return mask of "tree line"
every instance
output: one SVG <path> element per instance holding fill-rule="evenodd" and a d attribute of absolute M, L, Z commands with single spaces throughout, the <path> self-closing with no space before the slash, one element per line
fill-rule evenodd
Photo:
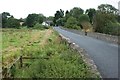
<path fill-rule="evenodd" d="M 115 35 L 120 35 L 120 31 L 119 33 L 120 27 L 120 15 L 118 13 L 118 9 L 117 9 L 111 5 L 109 4 L 102 4 L 100 5 L 99 5 L 97 10 L 93 8 L 88 9 L 85 11 L 82 9 L 78 7 L 75 7 L 69 11 L 67 10 L 64 14 L 64 11 L 60 9 L 61 10 L 56 11 L 55 15 L 54 16 L 54 24 L 57 26 L 62 26 L 66 28 L 77 29 L 84 29 L 86 31 L 90 30 L 91 28 L 91 30 L 96 32 L 108 34 Z"/>
<path fill-rule="evenodd" d="M 45 17 L 43 14 L 35 14 L 37 13 L 30 14 L 24 19 L 18 19 L 14 18 L 14 16 L 7 12 L 3 12 L 2 15 L 2 27 L 5 28 L 20 28 L 22 26 L 27 26 L 29 28 L 33 28 L 31 27 L 38 26 L 38 27 L 45 21 L 51 21 L 50 25 L 53 26 L 62 26 L 66 28 L 77 29 L 81 29 L 87 31 L 91 31 L 89 30 L 93 31 L 107 34 L 118 35 L 120 34 L 119 30 L 120 28 L 120 15 L 118 13 L 118 9 L 117 9 L 111 5 L 109 4 L 103 4 L 99 5 L 97 10 L 93 8 L 87 9 L 85 12 L 82 8 L 78 7 L 74 7 L 74 8 L 70 10 L 64 11 L 61 9 L 56 11 L 56 14 L 55 12 L 54 16 Z M 20 22 L 24 22 L 23 23 L 21 26 Z"/>
<path fill-rule="evenodd" d="M 20 28 L 22 26 L 27 26 L 29 28 L 30 27 L 34 27 L 37 23 L 42 24 L 46 17 L 42 14 L 35 14 L 37 13 L 30 14 L 24 19 L 21 18 L 19 19 L 14 18 L 12 14 L 11 16 L 11 14 L 7 12 L 3 12 L 2 15 L 2 27 L 5 28 Z M 23 22 L 23 24 L 19 24 L 22 22 Z"/>

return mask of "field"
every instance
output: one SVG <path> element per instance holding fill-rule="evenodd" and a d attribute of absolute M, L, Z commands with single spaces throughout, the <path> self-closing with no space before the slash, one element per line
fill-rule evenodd
<path fill-rule="evenodd" d="M 78 53 L 67 46 L 65 41 L 62 41 L 57 32 L 56 32 L 51 28 L 49 29 L 42 30 L 30 29 L 3 29 L 2 36 L 2 51 L 3 67 L 6 67 L 11 65 L 15 60 L 21 56 L 33 57 L 37 57 L 40 59 L 36 59 L 24 60 L 24 64 L 22 68 L 16 67 L 15 67 L 11 70 L 11 74 L 16 78 L 34 78 L 38 77 L 43 78 L 98 78 L 99 76 L 92 72 L 87 64 L 84 63 L 81 56 Z"/>

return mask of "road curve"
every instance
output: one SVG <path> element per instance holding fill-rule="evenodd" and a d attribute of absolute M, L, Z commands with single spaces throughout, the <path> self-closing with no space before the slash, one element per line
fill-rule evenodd
<path fill-rule="evenodd" d="M 62 29 L 58 27 L 54 27 L 54 29 L 66 37 L 71 39 L 71 41 L 75 42 L 77 44 L 82 48 L 84 48 L 87 52 L 87 53 L 94 61 L 97 66 L 99 71 L 101 74 L 103 78 L 118 78 L 118 45 L 113 44 L 109 43 L 96 39 L 86 36 L 76 34 L 68 31 L 62 30 Z"/>

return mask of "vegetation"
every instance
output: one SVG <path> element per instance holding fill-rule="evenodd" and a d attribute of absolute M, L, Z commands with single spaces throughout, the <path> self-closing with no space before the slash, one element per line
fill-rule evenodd
<path fill-rule="evenodd" d="M 106 33 L 106 34 L 117 35 L 117 36 L 120 35 L 120 33 L 118 32 L 120 28 L 119 22 L 117 18 L 118 18 L 117 9 L 116 9 L 111 5 L 105 4 L 101 4 L 103 5 L 98 6 L 98 10 L 95 15 L 93 21 L 94 19 L 93 25 L 95 32 Z"/>
<path fill-rule="evenodd" d="M 16 59 L 21 55 L 21 50 L 25 48 L 25 47 L 30 45 L 34 43 L 34 41 L 37 41 L 37 39 L 40 39 L 41 36 L 42 38 L 44 33 L 45 35 L 46 30 L 44 31 L 39 31 L 39 30 L 37 31 L 33 29 L 3 29 L 2 32 L 3 30 L 2 37 L 2 50 L 3 56 L 2 54 L 3 60 L 3 66 L 9 66 L 7 65 L 12 63 L 10 62 L 12 62 Z M 32 39 L 33 38 L 35 39 Z M 39 42 L 39 40 L 38 41 Z"/>
<path fill-rule="evenodd" d="M 53 22 L 54 22 L 54 24 L 58 26 L 62 26 L 64 21 L 62 20 L 64 16 L 64 12 L 61 8 L 60 11 L 56 11 Z"/>
<path fill-rule="evenodd" d="M 67 21 L 65 25 L 67 28 L 78 29 L 81 27 L 77 26 L 77 22 L 76 18 L 72 17 L 69 17 L 67 20 Z"/>
<path fill-rule="evenodd" d="M 11 15 L 9 15 L 11 14 L 7 12 L 3 12 L 2 15 L 2 27 L 5 28 L 19 28 L 20 25 L 18 20 L 16 19 Z"/>
<path fill-rule="evenodd" d="M 55 25 L 62 26 L 67 28 L 78 29 L 82 29 L 86 31 L 92 30 L 93 31 L 107 34 L 114 35 L 118 35 L 116 36 L 120 35 L 119 31 L 120 27 L 120 18 L 119 20 L 120 16 L 118 14 L 118 10 L 114 7 L 112 5 L 106 4 L 103 4 L 99 5 L 97 10 L 96 10 L 93 8 L 87 9 L 84 14 L 84 10 L 78 7 L 75 7 L 69 11 L 68 10 L 65 12 L 65 16 L 63 12 L 65 11 L 57 11 L 57 13 L 56 13 L 54 18 L 57 22 L 58 20 L 58 23 L 54 22 Z M 60 17 L 61 14 L 59 13 L 62 13 L 62 16 Z"/>
<path fill-rule="evenodd" d="M 42 24 L 45 18 L 42 14 L 29 14 L 27 18 L 26 19 L 26 24 L 28 27 L 32 27 L 37 23 L 38 23 Z"/>
<path fill-rule="evenodd" d="M 86 31 L 90 31 L 89 30 L 97 32 L 102 33 L 113 35 L 118 35 L 116 36 L 120 35 L 119 28 L 120 30 L 120 18 L 119 20 L 120 16 L 118 14 L 118 10 L 116 8 L 109 4 L 102 4 L 100 5 L 99 5 L 97 10 L 93 9 L 95 8 L 90 8 L 85 11 L 82 9 L 78 7 L 75 7 L 69 11 L 68 10 L 64 13 L 65 12 L 61 9 L 56 11 L 55 15 L 54 16 L 50 16 L 46 18 L 43 14 L 34 14 L 36 13 L 30 14 L 26 17 L 28 18 L 22 19 L 23 18 L 19 19 L 15 19 L 11 14 L 7 12 L 3 12 L 2 15 L 2 20 L 3 28 L 19 28 L 21 27 L 20 22 L 23 22 L 22 26 L 27 26 L 29 28 L 33 28 L 35 26 L 41 27 L 42 30 L 42 24 L 45 20 L 46 23 L 48 20 L 48 24 L 52 26 L 62 26 L 67 28 L 78 29 L 82 29 Z"/>
<path fill-rule="evenodd" d="M 50 26 L 62 26 L 68 28 L 77 29 L 88 31 L 93 29 L 96 33 L 97 32 L 114 35 L 120 35 L 119 28 L 120 30 L 120 17 L 118 14 L 118 10 L 111 5 L 107 4 L 101 4 L 102 5 L 98 6 L 98 9 L 96 10 L 92 8 L 88 9 L 84 12 L 84 10 L 78 7 L 75 7 L 69 11 L 67 10 L 64 15 L 64 11 L 61 9 L 57 11 L 56 12 L 54 16 L 45 17 L 43 14 L 37 14 L 33 13 L 28 15 L 27 18 L 23 19 L 22 18 L 18 19 L 14 18 L 14 16 L 7 12 L 3 12 L 2 15 L 2 28 L 3 26 L 2 33 L 2 50 L 1 50 L 3 54 L 0 58 L 2 58 L 3 62 L 2 63 L 2 67 L 7 67 L 11 65 L 14 61 L 22 55 L 22 56 L 31 57 L 37 57 L 40 59 L 34 59 L 24 60 L 24 64 L 22 68 L 16 67 L 12 68 L 11 71 L 13 77 L 20 78 L 37 78 L 35 77 L 42 78 L 99 78 L 99 75 L 91 71 L 89 66 L 83 61 L 81 55 L 79 54 L 74 50 L 69 47 L 66 43 L 66 41 L 61 40 L 61 39 L 58 35 L 58 33 L 53 30 Z M 43 25 L 41 24 L 44 22 L 48 23 L 46 22 L 48 21 L 49 26 Z"/>
<path fill-rule="evenodd" d="M 31 60 L 33 59 L 27 60 L 23 60 L 23 64 L 24 63 L 22 68 L 16 67 L 12 68 L 11 72 L 14 77 L 17 78 L 91 78 L 98 78 L 99 76 L 92 72 L 87 64 L 86 65 L 82 59 L 81 55 L 80 55 L 75 51 L 69 48 L 69 46 L 67 46 L 65 41 L 62 41 L 57 32 L 55 32 L 51 29 L 40 30 L 32 29 L 17 29 L 3 29 L 3 37 L 4 43 L 2 44 L 6 45 L 3 49 L 3 65 L 6 66 L 11 63 L 21 55 L 31 57 L 39 57 L 39 59 L 37 59 Z M 7 37 L 7 36 L 10 36 L 8 40 Z M 6 49 L 7 51 L 7 52 L 5 51 Z M 15 36 L 18 35 L 20 36 Z M 15 63 L 18 64 L 20 63 Z"/>
<path fill-rule="evenodd" d="M 92 25 L 93 23 L 93 17 L 95 16 L 96 12 L 97 11 L 93 8 L 89 8 L 91 9 L 87 9 L 85 13 L 89 16 L 90 22 Z"/>

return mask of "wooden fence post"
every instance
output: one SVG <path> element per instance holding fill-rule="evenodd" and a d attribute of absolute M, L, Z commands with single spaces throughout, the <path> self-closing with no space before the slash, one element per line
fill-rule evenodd
<path fill-rule="evenodd" d="M 7 78 L 7 68 L 2 68 L 3 71 L 2 72 L 3 78 Z"/>
<path fill-rule="evenodd" d="M 20 56 L 20 68 L 22 68 L 23 67 L 22 56 Z"/>

